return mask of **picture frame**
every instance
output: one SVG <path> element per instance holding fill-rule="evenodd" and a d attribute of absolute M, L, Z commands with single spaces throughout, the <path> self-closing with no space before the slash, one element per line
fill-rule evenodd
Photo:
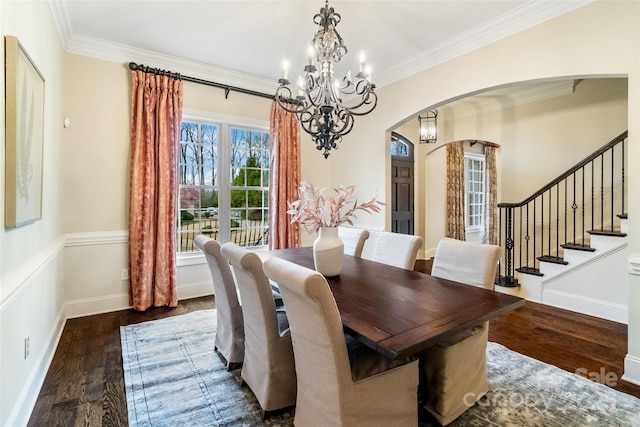
<path fill-rule="evenodd" d="M 16 37 L 7 35 L 5 39 L 5 209 L 5 228 L 14 228 L 32 223 L 42 218 L 43 158 L 45 87 L 45 80 L 42 74 Z"/>

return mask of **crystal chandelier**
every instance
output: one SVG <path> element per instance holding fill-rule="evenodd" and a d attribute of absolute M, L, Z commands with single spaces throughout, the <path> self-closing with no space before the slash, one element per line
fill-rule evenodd
<path fill-rule="evenodd" d="M 375 85 L 371 82 L 370 73 L 364 64 L 364 55 L 360 57 L 359 71 L 353 80 L 349 71 L 341 81 L 334 78 L 334 67 L 347 53 L 347 49 L 342 38 L 335 28 L 341 20 L 341 16 L 329 7 L 327 0 L 324 7 L 314 16 L 313 21 L 319 26 L 310 46 L 308 64 L 304 67 L 305 77 L 300 77 L 297 84 L 297 94 L 294 95 L 287 76 L 287 68 L 285 64 L 283 79 L 279 79 L 279 85 L 275 98 L 279 105 L 288 112 L 295 113 L 304 131 L 310 134 L 318 150 L 323 150 L 324 158 L 328 158 L 330 149 L 337 149 L 342 137 L 352 130 L 354 123 L 354 117 L 370 113 L 377 106 L 377 96 L 374 91 Z"/>

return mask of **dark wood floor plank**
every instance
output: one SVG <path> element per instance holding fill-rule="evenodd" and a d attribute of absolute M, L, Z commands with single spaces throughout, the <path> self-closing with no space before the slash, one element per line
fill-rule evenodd
<path fill-rule="evenodd" d="M 197 310 L 214 308 L 213 296 L 180 301 L 178 308 L 153 308 L 141 313 L 131 310 L 127 310 L 68 320 L 30 420 L 29 426 L 127 426 L 127 411 L 122 364 L 120 326 L 179 315 Z M 507 346 L 513 350 L 572 372 L 584 367 L 588 372 L 613 372 L 620 378 L 627 349 L 627 326 L 531 302 L 490 322 L 489 339 Z M 640 397 L 640 387 L 619 380 L 613 388 Z M 428 272 L 428 264 L 417 263 L 416 270 Z"/>

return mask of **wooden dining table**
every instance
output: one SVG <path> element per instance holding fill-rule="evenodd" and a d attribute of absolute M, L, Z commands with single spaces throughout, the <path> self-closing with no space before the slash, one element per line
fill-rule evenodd
<path fill-rule="evenodd" d="M 436 277 L 416 271 L 399 268 L 361 258 L 344 255 L 342 271 L 338 276 L 326 277 L 338 307 L 345 330 L 367 346 L 390 358 L 400 358 L 415 354 L 446 339 L 452 335 L 461 332 L 523 305 L 525 299 Z M 313 252 L 311 247 L 258 252 L 261 258 L 277 257 L 311 269 L 314 269 Z"/>

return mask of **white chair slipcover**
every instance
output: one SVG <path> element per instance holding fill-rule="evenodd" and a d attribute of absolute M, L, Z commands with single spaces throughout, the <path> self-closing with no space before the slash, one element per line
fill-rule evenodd
<path fill-rule="evenodd" d="M 264 270 L 268 277 L 279 284 L 289 319 L 294 350 L 297 378 L 297 399 L 294 424 L 298 426 L 365 426 L 369 427 L 384 426 L 417 426 L 417 388 L 419 373 L 416 361 L 394 361 L 385 358 L 351 338 L 345 338 L 339 311 L 330 289 L 324 277 L 317 272 L 272 256 L 264 262 Z"/>
<path fill-rule="evenodd" d="M 387 232 L 381 232 L 379 236 L 371 259 L 374 261 L 401 268 L 413 270 L 419 249 L 422 245 L 423 241 L 422 237 L 418 236 Z"/>
<path fill-rule="evenodd" d="M 204 253 L 211 273 L 215 297 L 216 313 L 216 332 L 214 345 L 217 350 L 227 361 L 227 368 L 231 370 L 244 361 L 244 331 L 242 310 L 239 302 L 234 279 L 228 261 L 222 256 L 219 242 L 204 235 L 199 235 L 194 238 L 194 245 Z"/>
<path fill-rule="evenodd" d="M 293 350 L 286 313 L 283 309 L 277 309 L 273 298 L 270 282 L 264 273 L 261 259 L 252 251 L 229 242 L 222 245 L 222 254 L 231 263 L 241 296 L 245 336 L 245 354 L 241 375 L 243 380 L 252 390 L 263 410 L 263 419 L 267 412 L 294 405 L 296 401 L 296 379 Z"/>
<path fill-rule="evenodd" d="M 338 235 L 344 244 L 344 253 L 356 257 L 361 257 L 365 242 L 368 238 L 370 234 L 368 230 L 359 228 L 339 226 L 338 229 Z"/>

